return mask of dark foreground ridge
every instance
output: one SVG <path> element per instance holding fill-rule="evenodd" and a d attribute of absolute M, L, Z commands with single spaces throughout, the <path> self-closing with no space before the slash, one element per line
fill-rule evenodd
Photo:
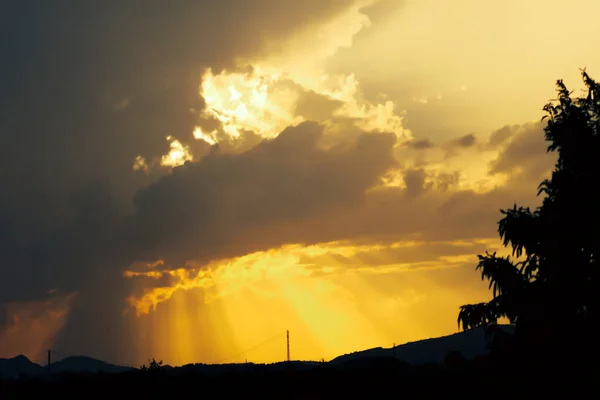
<path fill-rule="evenodd" d="M 140 396 L 147 398 L 172 398 L 176 396 L 242 396 L 254 398 L 330 399 L 335 398 L 397 398 L 407 396 L 433 397 L 453 395 L 472 397 L 482 393 L 491 398 L 513 395 L 517 393 L 541 396 L 563 389 L 587 389 L 591 383 L 596 381 L 597 370 L 562 364 L 559 360 L 528 360 L 521 355 L 485 350 L 484 330 L 477 329 L 450 336 L 411 343 L 387 349 L 377 348 L 341 356 L 329 362 L 308 362 L 296 361 L 271 364 L 226 364 L 220 365 L 190 364 L 179 367 L 154 365 L 146 370 L 116 366 L 86 357 L 72 357 L 54 363 L 50 375 L 46 368 L 32 362 L 23 356 L 0 361 L 0 370 L 7 372 L 8 363 L 22 367 L 20 376 L 0 381 L 0 398 L 4 400 L 55 395 L 62 399 L 71 398 L 105 399 L 109 396 L 121 398 Z M 544 383 L 531 378 L 531 373 L 545 375 Z"/>
<path fill-rule="evenodd" d="M 479 328 L 446 336 L 406 343 L 392 348 L 385 348 L 379 347 L 340 356 L 330 361 L 329 365 L 342 369 L 357 368 L 373 359 L 392 358 L 411 365 L 442 364 L 448 353 L 457 352 L 467 359 L 471 359 L 488 353 L 484 329 Z M 0 378 L 7 379 L 16 379 L 23 376 L 32 377 L 70 373 L 98 373 L 111 374 L 134 371 L 138 368 L 115 365 L 88 357 L 82 356 L 72 356 L 53 363 L 49 369 L 33 362 L 23 355 L 8 359 L 0 359 Z M 192 371 L 204 374 L 208 376 L 216 376 L 232 372 L 247 372 L 254 371 L 257 365 L 253 363 L 243 364 L 190 364 L 180 367 L 162 366 L 162 370 L 167 374 L 175 375 L 182 371 Z M 310 361 L 294 361 L 293 364 L 297 370 L 306 371 L 322 365 L 324 363 Z M 266 371 L 280 371 L 286 369 L 287 363 L 261 364 Z M 515 328 L 511 325 L 503 325 L 501 329 L 512 334 Z"/>
<path fill-rule="evenodd" d="M 201 397 L 281 399 L 372 399 L 417 397 L 415 398 L 438 398 L 444 396 L 479 397 L 484 393 L 486 398 L 503 398 L 516 395 L 534 395 L 538 398 L 564 390 L 590 391 L 591 384 L 597 380 L 590 375 L 577 375 L 564 366 L 557 365 L 555 372 L 563 371 L 553 375 L 541 370 L 524 368 L 524 364 L 514 361 L 508 364 L 500 358 L 486 357 L 470 360 L 450 356 L 444 365 L 431 364 L 420 366 L 412 366 L 391 357 L 371 357 L 368 362 L 354 368 L 344 368 L 325 363 L 306 369 L 301 368 L 299 363 L 281 363 L 279 370 L 260 365 L 251 365 L 244 371 L 232 369 L 219 375 L 211 376 L 191 367 L 179 367 L 177 373 L 164 369 L 148 371 L 134 371 L 115 374 L 61 374 L 2 381 L 0 388 L 0 396 L 3 400 L 52 396 L 62 399 L 73 398 L 95 399 L 140 397 L 145 398 L 163 398 Z M 543 382 L 530 376 L 539 374 L 545 378 Z"/>

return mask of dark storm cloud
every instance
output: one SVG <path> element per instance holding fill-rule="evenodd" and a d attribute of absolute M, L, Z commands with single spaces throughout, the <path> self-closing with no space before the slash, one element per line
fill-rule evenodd
<path fill-rule="evenodd" d="M 80 257 L 72 269 L 48 263 L 56 254 L 50 254 L 36 270 L 45 276 L 39 287 L 50 282 L 62 290 L 78 290 L 80 295 L 56 346 L 66 353 L 74 351 L 121 362 L 127 362 L 127 347 L 131 340 L 131 318 L 120 318 L 125 305 L 123 301 L 131 292 L 130 280 L 124 280 L 117 274 L 109 274 L 110 268 L 126 267 L 135 261 L 163 258 L 170 267 L 182 266 L 188 259 L 203 262 L 224 257 L 233 257 L 310 237 L 299 237 L 293 230 L 279 229 L 281 225 L 294 224 L 305 219 L 326 217 L 330 212 L 359 207 L 364 201 L 365 190 L 375 184 L 380 176 L 395 163 L 392 152 L 395 136 L 391 134 L 364 134 L 351 146 L 323 150 L 318 145 L 324 128 L 314 123 L 305 123 L 286 129 L 276 139 L 262 142 L 247 152 L 236 154 L 222 154 L 216 151 L 197 162 L 186 164 L 137 193 L 134 200 L 135 214 L 120 218 L 113 232 L 109 204 L 91 206 L 83 199 L 79 204 L 91 207 L 80 215 L 81 233 L 91 228 L 95 236 L 70 236 L 72 247 L 55 249 L 66 257 Z M 277 236 L 261 235 L 264 230 L 280 232 Z"/>
<path fill-rule="evenodd" d="M 448 171 L 433 176 L 418 168 L 403 171 L 407 189 L 393 187 L 381 188 L 370 192 L 364 204 L 350 212 L 332 212 L 325 217 L 309 218 L 293 224 L 262 232 L 262 237 L 280 237 L 285 230 L 293 231 L 298 242 L 316 243 L 337 240 L 349 240 L 358 243 L 389 243 L 404 240 L 471 240 L 475 238 L 497 238 L 497 222 L 502 216 L 498 210 L 511 207 L 515 203 L 534 207 L 540 204 L 541 199 L 536 196 L 537 186 L 549 173 L 556 159 L 556 154 L 546 152 L 546 145 L 540 124 L 525 124 L 515 127 L 511 134 L 512 140 L 493 162 L 491 166 L 499 166 L 503 168 L 491 170 L 490 175 L 503 170 L 507 175 L 507 183 L 483 194 L 468 190 L 458 190 L 456 186 L 460 177 L 460 173 Z M 515 169 L 508 166 L 515 164 Z"/>
<path fill-rule="evenodd" d="M 265 46 L 276 47 L 276 42 L 265 43 L 265 38 L 276 38 L 280 41 L 296 29 L 328 18 L 352 2 L 313 0 L 290 3 L 273 0 L 248 1 L 242 0 L 202 1 L 180 0 L 167 3 L 159 0 L 107 1 L 101 2 L 80 0 L 48 2 L 14 0 L 2 2 L 0 31 L 2 60 L 0 64 L 0 182 L 4 190 L 0 202 L 0 250 L 4 269 L 10 270 L 10 279 L 3 280 L 0 301 L 27 297 L 53 282 L 47 275 L 62 275 L 68 289 L 75 289 L 79 278 L 74 276 L 89 268 L 91 253 L 109 251 L 118 255 L 121 238 L 112 231 L 137 190 L 157 177 L 133 173 L 130 166 L 137 155 L 157 156 L 169 150 L 165 136 L 190 137 L 197 118 L 189 109 L 202 109 L 204 103 L 198 94 L 199 77 L 204 67 L 231 67 L 235 57 L 259 53 Z"/>
<path fill-rule="evenodd" d="M 18 175 L 1 177 L 19 186 L 23 176 L 44 181 L 47 172 L 54 176 L 52 187 L 58 184 L 66 185 L 100 175 L 119 176 L 116 192 L 121 194 L 136 184 L 134 177 L 122 177 L 136 155 L 141 153 L 150 157 L 164 153 L 168 145 L 164 139 L 169 134 L 179 137 L 190 135 L 196 118 L 189 110 L 203 108 L 203 103 L 197 94 L 200 74 L 204 66 L 219 68 L 231 66 L 234 58 L 259 52 L 266 44 L 264 38 L 276 37 L 279 41 L 299 26 L 317 23 L 351 2 L 345 1 L 312 1 L 288 3 L 272 0 L 250 2 L 242 0 L 208 1 L 178 0 L 166 5 L 161 0 L 119 2 L 65 1 L 54 2 L 12 1 L 2 13 L 7 22 L 2 27 L 3 49 L 1 106 L 2 112 L 1 127 L 4 141 L 2 161 L 5 167 L 22 164 Z M 129 104 L 117 114 L 115 106 Z M 278 43 L 269 43 L 270 49 Z"/>
<path fill-rule="evenodd" d="M 119 1 L 59 0 L 50 2 L 30 0 L 4 0 L 0 7 L 0 163 L 0 274 L 0 309 L 5 303 L 45 298 L 49 289 L 59 289 L 54 293 L 81 292 L 60 342 L 81 344 L 77 352 L 110 347 L 109 333 L 93 340 L 92 331 L 101 332 L 100 324 L 123 328 L 117 323 L 128 288 L 119 272 L 138 257 L 138 230 L 132 221 L 134 194 L 161 176 L 131 172 L 132 162 L 139 153 L 151 158 L 168 151 L 167 135 L 189 139 L 198 117 L 189 109 L 200 110 L 205 106 L 198 94 L 201 71 L 208 66 L 216 70 L 234 66 L 234 59 L 280 49 L 286 36 L 301 28 L 326 20 L 352 3 L 346 0 L 287 2 L 276 0 L 179 0 L 175 1 L 143 0 Z M 149 195 L 140 195 L 138 201 L 151 202 Z M 92 342 L 105 339 L 106 346 Z M 99 315 L 94 324 L 89 315 Z"/>
<path fill-rule="evenodd" d="M 507 185 L 482 194 L 469 191 L 447 190 L 458 181 L 458 173 L 434 176 L 419 170 L 404 172 L 415 182 L 407 182 L 408 188 L 380 188 L 365 195 L 365 189 L 371 186 L 383 172 L 394 165 L 391 155 L 394 141 L 392 135 L 363 135 L 351 146 L 324 150 L 318 145 L 323 131 L 319 125 L 307 123 L 287 130 L 274 140 L 262 143 L 247 152 L 239 154 L 222 154 L 215 152 L 199 162 L 187 164 L 138 193 L 135 200 L 136 214 L 129 222 L 128 252 L 141 259 L 152 260 L 161 257 L 168 259 L 165 268 L 179 267 L 185 260 L 194 259 L 202 263 L 211 259 L 239 255 L 288 243 L 312 244 L 337 240 L 348 240 L 364 244 L 394 242 L 417 237 L 421 240 L 452 240 L 495 237 L 500 208 L 510 207 L 515 203 L 536 206 L 535 187 L 539 182 L 528 172 L 542 168 L 535 163 L 524 163 L 520 175 L 510 175 Z M 84 311 L 95 310 L 107 324 L 112 315 L 94 299 L 102 296 L 102 289 L 96 285 L 86 290 L 90 300 L 78 302 L 80 312 L 69 320 L 70 324 L 61 339 L 66 344 L 82 343 L 95 336 Z M 104 354 L 123 345 L 117 336 L 103 337 L 102 347 Z M 523 141 L 542 132 L 520 127 L 512 140 Z M 542 138 L 539 146 L 529 148 L 532 157 L 543 165 L 549 165 L 541 156 L 545 151 Z M 128 290 L 124 281 L 105 282 L 124 296 Z M 510 147 L 498 156 L 498 162 L 519 153 L 519 146 Z M 127 320 L 119 320 L 111 327 L 116 331 L 127 332 Z M 412 258 L 410 254 L 390 254 L 390 263 L 395 256 L 398 263 Z M 111 307 L 118 308 L 118 296 L 111 297 Z M 446 249 L 439 254 L 448 255 L 454 252 Z M 161 285 L 165 282 L 153 281 L 148 285 Z M 472 251 L 484 250 L 479 246 Z"/>
<path fill-rule="evenodd" d="M 135 199 L 137 213 L 135 217 L 136 236 L 143 240 L 143 246 L 149 259 L 164 258 L 174 261 L 183 262 L 190 259 L 204 259 L 220 256 L 233 256 L 282 244 L 295 238 L 282 235 L 275 242 L 265 241 L 256 233 L 282 223 L 293 223 L 304 219 L 323 216 L 333 210 L 356 206 L 363 202 L 365 190 L 377 183 L 380 176 L 394 165 L 392 150 L 395 136 L 389 134 L 360 136 L 353 146 L 323 150 L 318 147 L 324 128 L 314 123 L 304 123 L 296 127 L 286 129 L 275 140 L 263 142 L 245 153 L 234 155 L 221 155 L 217 153 L 174 170 L 173 174 L 164 178 L 138 193 Z"/>

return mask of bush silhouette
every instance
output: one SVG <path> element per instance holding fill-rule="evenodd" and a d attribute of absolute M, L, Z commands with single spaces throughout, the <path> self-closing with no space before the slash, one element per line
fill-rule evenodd
<path fill-rule="evenodd" d="M 157 362 L 154 358 L 148 360 L 148 365 L 144 364 L 140 367 L 140 371 L 149 372 L 151 372 L 160 371 L 162 367 L 163 362 L 162 360 Z"/>
<path fill-rule="evenodd" d="M 558 159 L 550 179 L 543 180 L 538 188 L 538 195 L 544 195 L 541 206 L 532 211 L 529 207 L 515 206 L 500 212 L 505 216 L 498 222 L 498 231 L 505 247 L 511 246 L 512 257 L 499 257 L 496 253 L 480 255 L 477 267 L 483 280 L 488 280 L 494 296 L 489 302 L 461 306 L 457 321 L 463 330 L 481 326 L 489 326 L 504 316 L 516 325 L 516 340 L 529 350 L 542 352 L 550 348 L 559 357 L 581 354 L 596 354 L 597 347 L 591 336 L 598 314 L 598 255 L 600 251 L 600 197 L 594 187 L 600 175 L 600 87 L 583 69 L 582 76 L 586 91 L 582 97 L 573 98 L 561 79 L 557 81 L 558 98 L 544 106 L 546 125 L 544 129 L 549 151 L 558 152 Z"/>

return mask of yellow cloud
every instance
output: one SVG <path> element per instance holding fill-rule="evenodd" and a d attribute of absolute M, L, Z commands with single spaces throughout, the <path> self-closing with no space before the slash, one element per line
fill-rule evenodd
<path fill-rule="evenodd" d="M 217 143 L 217 139 L 216 136 L 217 132 L 218 131 L 214 130 L 208 133 L 203 131 L 201 127 L 196 127 L 194 130 L 193 135 L 195 139 L 202 140 L 209 144 L 209 145 L 213 145 Z"/>
<path fill-rule="evenodd" d="M 279 77 L 275 74 L 264 74 L 260 72 L 248 73 L 235 73 L 222 72 L 216 76 L 209 68 L 203 75 L 200 93 L 207 103 L 204 117 L 213 117 L 221 122 L 223 131 L 228 138 L 233 139 L 239 138 L 243 130 L 252 131 L 263 137 L 273 137 L 280 133 L 285 127 L 301 122 L 301 119 L 294 116 L 294 106 L 298 96 L 297 90 L 279 84 Z"/>
<path fill-rule="evenodd" d="M 193 160 L 193 156 L 190 152 L 189 147 L 182 144 L 179 140 L 175 139 L 171 136 L 167 136 L 166 140 L 170 141 L 170 151 L 166 155 L 162 156 L 161 161 L 161 166 L 172 167 L 176 167 L 184 164 L 185 162 Z"/>
<path fill-rule="evenodd" d="M 411 104 L 406 107 L 432 108 L 420 127 L 416 121 L 420 117 L 411 118 L 411 127 L 419 134 L 419 129 L 435 125 L 436 135 L 446 136 L 452 131 L 465 129 L 484 135 L 505 123 L 520 123 L 541 118 L 541 108 L 546 100 L 555 97 L 553 82 L 557 79 L 565 79 L 568 86 L 577 92 L 580 84 L 578 69 L 586 66 L 593 77 L 600 66 L 600 55 L 588 50 L 600 44 L 600 25 L 594 22 L 600 10 L 600 3 L 587 0 L 578 0 L 566 3 L 559 0 L 506 1 L 501 4 L 476 0 L 405 0 L 403 6 L 390 13 L 387 19 L 356 40 L 351 51 L 340 53 L 333 57 L 331 63 L 336 69 L 343 69 L 351 65 L 354 72 L 365 79 L 372 90 L 379 91 L 384 88 L 394 94 L 393 99 L 403 104 L 425 98 L 428 102 L 427 106 Z M 436 93 L 443 93 L 443 101 L 430 101 Z M 437 119 L 433 124 L 426 121 L 430 116 Z M 555 57 L 558 48 L 562 57 Z"/>
<path fill-rule="evenodd" d="M 132 168 L 134 171 L 142 171 L 147 172 L 149 168 L 144 157 L 140 155 L 138 155 L 135 160 L 133 165 Z"/>
<path fill-rule="evenodd" d="M 273 44 L 274 51 L 268 56 L 239 60 L 240 70 L 215 73 L 209 68 L 202 73 L 199 95 L 206 101 L 206 107 L 200 116 L 202 120 L 219 120 L 221 127 L 209 133 L 197 126 L 192 134 L 194 138 L 213 145 L 221 141 L 235 141 L 241 137 L 244 131 L 251 131 L 263 138 L 273 138 L 287 127 L 303 122 L 306 118 L 298 114 L 299 101 L 304 93 L 310 92 L 341 104 L 321 122 L 327 122 L 333 119 L 353 119 L 356 126 L 366 131 L 393 132 L 402 140 L 410 139 L 411 133 L 403 127 L 403 113 L 398 111 L 390 99 L 382 103 L 373 103 L 362 96 L 359 83 L 354 74 L 326 74 L 327 60 L 342 47 L 351 46 L 353 37 L 362 30 L 370 26 L 369 19 L 361 10 L 363 6 L 373 4 L 373 0 L 357 2 L 335 18 L 319 26 L 312 26 L 295 34 L 284 44 Z M 176 167 L 193 158 L 187 147 L 173 139 L 170 152 L 162 158 L 161 166 Z"/>

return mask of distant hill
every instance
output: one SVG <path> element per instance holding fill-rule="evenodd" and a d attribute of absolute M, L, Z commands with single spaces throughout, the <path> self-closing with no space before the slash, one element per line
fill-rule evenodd
<path fill-rule="evenodd" d="M 23 375 L 30 376 L 39 376 L 45 372 L 44 368 L 37 364 L 32 362 L 25 355 L 20 355 L 9 359 L 0 359 L 0 378 L 5 379 L 13 379 L 18 378 Z"/>
<path fill-rule="evenodd" d="M 136 370 L 136 368 L 110 364 L 96 359 L 84 356 L 71 356 L 56 362 L 51 365 L 51 369 L 52 373 L 95 373 L 99 372 L 106 373 L 121 373 Z"/>
<path fill-rule="evenodd" d="M 479 328 L 441 337 L 412 342 L 390 348 L 384 348 L 380 347 L 344 355 L 338 357 L 330 361 L 331 365 L 335 366 L 352 365 L 356 364 L 356 360 L 367 359 L 392 357 L 412 365 L 437 364 L 443 363 L 445 356 L 450 352 L 455 351 L 460 352 L 466 359 L 472 359 L 477 356 L 487 354 L 488 350 L 485 338 L 485 333 L 483 328 Z M 514 325 L 500 325 L 501 329 L 509 333 L 514 333 Z"/>
<path fill-rule="evenodd" d="M 83 356 L 72 356 L 53 363 L 52 362 L 51 369 L 52 374 L 73 373 L 118 373 L 136 370 L 136 368 L 110 364 L 106 362 Z M 8 359 L 0 359 L 0 379 L 14 379 L 23 376 L 35 377 L 36 376 L 47 375 L 48 371 L 47 367 L 43 367 L 31 361 L 25 355 L 21 355 Z"/>
<path fill-rule="evenodd" d="M 448 353 L 453 351 L 460 352 L 465 358 L 470 359 L 488 352 L 483 328 L 479 328 L 442 337 L 411 342 L 391 348 L 384 348 L 380 347 L 343 355 L 331 360 L 328 364 L 335 367 L 348 368 L 361 368 L 377 365 L 402 366 L 408 364 L 414 365 L 435 364 L 441 364 Z M 249 363 L 245 364 L 222 364 L 218 365 L 198 364 L 190 364 L 179 367 L 164 366 L 162 370 L 169 374 L 175 374 L 191 372 L 214 376 L 232 372 L 241 373 L 260 370 L 276 371 L 285 369 L 288 363 L 281 362 L 267 365 Z M 51 374 L 76 373 L 119 373 L 137 370 L 135 368 L 110 364 L 99 360 L 84 356 L 71 356 L 51 364 Z M 32 362 L 22 355 L 9 359 L 0 359 L 0 378 L 7 379 L 17 378 L 22 375 L 33 376 L 47 375 L 47 368 Z M 323 364 L 311 361 L 291 361 L 296 370 L 308 370 Z M 510 333 L 514 333 L 514 325 L 500 325 L 502 329 Z"/>
<path fill-rule="evenodd" d="M 217 376 L 229 373 L 245 373 L 261 371 L 284 371 L 288 368 L 289 364 L 285 361 L 271 364 L 257 364 L 253 363 L 231 364 L 214 364 L 216 365 L 198 363 L 194 364 L 189 364 L 178 367 L 167 366 L 162 368 L 168 375 L 176 375 L 180 373 L 200 373 L 209 376 Z M 322 365 L 322 363 L 313 361 L 291 361 L 290 364 L 298 371 L 310 370 L 318 366 Z"/>

